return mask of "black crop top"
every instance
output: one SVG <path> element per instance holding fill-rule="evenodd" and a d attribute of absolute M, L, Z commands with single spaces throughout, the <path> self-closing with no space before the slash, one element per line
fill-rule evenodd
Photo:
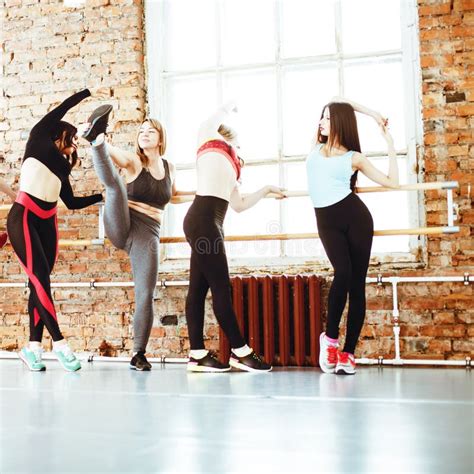
<path fill-rule="evenodd" d="M 147 169 L 143 168 L 142 170 L 135 180 L 127 184 L 127 193 L 130 200 L 144 203 L 159 209 L 163 210 L 165 206 L 170 200 L 172 196 L 172 185 L 169 170 L 169 166 L 167 160 L 163 159 L 165 174 L 164 178 L 160 180 L 155 179 Z"/>
<path fill-rule="evenodd" d="M 60 152 L 53 140 L 54 133 L 66 112 L 87 97 L 91 95 L 89 90 L 86 89 L 75 94 L 68 98 L 42 118 L 31 130 L 26 146 L 23 162 L 29 158 L 34 158 L 42 163 L 54 174 L 60 179 L 61 183 L 60 197 L 68 209 L 81 209 L 101 201 L 103 199 L 102 194 L 96 194 L 84 197 L 75 197 L 69 180 L 69 176 L 71 172 L 71 164 Z"/>

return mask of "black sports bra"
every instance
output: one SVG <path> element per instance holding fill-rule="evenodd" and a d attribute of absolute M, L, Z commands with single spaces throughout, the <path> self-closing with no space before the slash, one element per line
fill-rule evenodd
<path fill-rule="evenodd" d="M 144 168 L 142 170 L 135 180 L 127 184 L 127 193 L 130 200 L 144 203 L 159 209 L 163 210 L 165 206 L 170 200 L 172 196 L 172 184 L 167 160 L 163 159 L 165 174 L 164 179 L 158 180 L 152 176 L 150 172 Z"/>

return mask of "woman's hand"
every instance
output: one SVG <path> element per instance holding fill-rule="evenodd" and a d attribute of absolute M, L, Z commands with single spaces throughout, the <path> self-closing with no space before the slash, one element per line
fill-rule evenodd
<path fill-rule="evenodd" d="M 386 128 L 388 125 L 388 118 L 381 116 L 383 115 L 377 112 L 374 112 L 374 113 L 372 116 L 379 126 Z"/>
<path fill-rule="evenodd" d="M 388 129 L 388 125 L 384 124 L 379 124 L 382 135 L 389 146 L 393 147 L 394 143 L 393 138 L 391 134 Z M 388 124 L 388 119 L 386 119 L 386 120 Z"/>
<path fill-rule="evenodd" d="M 287 197 L 286 191 L 282 188 L 275 186 L 271 185 L 267 185 L 265 188 L 266 193 L 265 194 L 265 195 L 272 194 L 276 194 L 275 199 L 282 199 Z"/>
<path fill-rule="evenodd" d="M 89 130 L 90 126 L 90 123 L 86 122 L 84 123 L 82 123 L 77 126 L 77 134 L 79 137 L 83 137 L 85 133 Z"/>
<path fill-rule="evenodd" d="M 233 100 L 231 100 L 224 104 L 223 109 L 228 113 L 237 113 L 238 111 L 237 105 L 235 101 Z"/>

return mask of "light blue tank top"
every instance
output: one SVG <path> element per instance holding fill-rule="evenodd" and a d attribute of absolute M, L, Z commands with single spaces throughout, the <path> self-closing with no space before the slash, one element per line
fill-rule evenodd
<path fill-rule="evenodd" d="M 310 153 L 307 158 L 306 162 L 308 186 L 309 195 L 315 208 L 327 207 L 340 201 L 346 197 L 352 192 L 350 188 L 350 179 L 353 173 L 352 168 L 352 156 L 355 151 L 349 151 L 343 155 L 330 157 L 325 157 L 319 152 L 323 144 L 318 144 Z"/>

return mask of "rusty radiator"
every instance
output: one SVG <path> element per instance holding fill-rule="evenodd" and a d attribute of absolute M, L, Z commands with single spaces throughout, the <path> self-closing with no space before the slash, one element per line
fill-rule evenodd
<path fill-rule="evenodd" d="M 320 280 L 316 275 L 304 276 L 300 275 L 292 276 L 282 276 L 243 277 L 237 276 L 231 278 L 233 304 L 240 328 L 250 346 L 268 362 L 278 366 L 318 366 L 319 342 L 319 335 L 321 331 L 321 313 Z M 224 362 L 231 351 L 228 341 L 221 329 L 219 335 L 219 354 Z"/>

